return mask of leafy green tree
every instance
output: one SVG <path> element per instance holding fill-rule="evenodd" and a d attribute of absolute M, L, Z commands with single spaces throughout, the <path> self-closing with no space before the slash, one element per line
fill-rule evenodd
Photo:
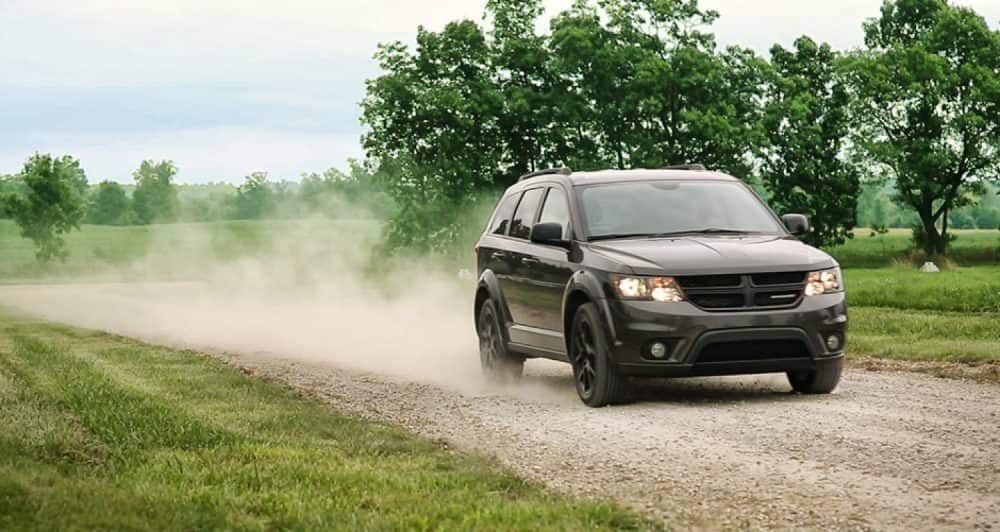
<path fill-rule="evenodd" d="M 244 182 L 237 190 L 236 196 L 234 197 L 235 215 L 236 219 L 261 219 L 273 213 L 275 203 L 274 198 L 274 193 L 268 180 L 267 172 L 254 172 L 245 178 Z"/>
<path fill-rule="evenodd" d="M 160 223 L 167 223 L 175 221 L 178 211 L 177 191 L 173 181 L 178 170 L 172 161 L 155 162 L 151 160 L 142 161 L 140 166 L 133 174 L 136 184 L 136 188 L 133 194 L 133 204 L 135 213 L 139 222 L 143 224 Z"/>
<path fill-rule="evenodd" d="M 34 154 L 26 163 L 20 176 L 24 188 L 22 193 L 9 193 L 5 199 L 6 208 L 21 229 L 21 236 L 33 240 L 36 250 L 36 257 L 39 262 L 48 262 L 54 259 L 64 260 L 69 255 L 63 235 L 74 229 L 78 229 L 85 212 L 85 200 L 79 189 L 80 180 L 86 181 L 85 174 L 77 160 L 67 155 L 57 159 L 48 154 Z"/>
<path fill-rule="evenodd" d="M 920 217 L 914 240 L 931 256 L 945 253 L 951 236 L 948 232 L 948 214 L 982 192 L 985 181 L 998 179 L 1000 162 L 1000 34 L 990 29 L 985 20 L 970 9 L 951 5 L 942 0 L 886 0 L 879 17 L 865 22 L 865 50 L 851 59 L 850 71 L 859 102 L 857 142 L 873 163 L 896 179 L 900 198 Z"/>
<path fill-rule="evenodd" d="M 564 111 L 560 118 L 572 142 L 585 148 L 570 151 L 597 155 L 583 161 L 581 167 L 652 167 L 685 162 L 699 162 L 743 176 L 751 175 L 752 155 L 761 141 L 760 113 L 765 62 L 748 50 L 734 47 L 718 53 L 712 36 L 697 29 L 714 21 L 716 12 L 700 9 L 696 1 L 666 2 L 651 0 L 604 0 L 596 3 L 582 0 L 553 20 L 551 42 L 554 66 L 561 80 L 554 86 L 568 92 L 557 99 Z M 566 160 L 576 169 L 577 165 L 569 155 Z"/>
<path fill-rule="evenodd" d="M 394 179 L 381 182 L 402 210 L 389 227 L 389 240 L 396 245 L 427 249 L 435 240 L 429 228 L 440 228 L 456 224 L 458 208 L 476 191 L 489 186 L 496 180 L 502 151 L 498 123 L 502 97 L 495 84 L 486 36 L 478 25 L 470 21 L 449 23 L 440 34 L 419 28 L 415 54 L 400 42 L 380 46 L 376 57 L 385 73 L 367 83 L 367 95 L 362 104 L 362 120 L 369 130 L 362 139 L 372 165 L 384 172 L 391 167 Z"/>
<path fill-rule="evenodd" d="M 506 176 L 505 183 L 513 183 L 518 176 L 553 164 L 554 153 L 548 140 L 554 129 L 552 86 L 555 81 L 545 37 L 536 34 L 536 24 L 543 11 L 542 0 L 487 0 L 486 11 L 492 23 L 490 48 L 497 87 L 503 99 L 498 122 L 502 142 L 506 149 L 501 154 L 502 173 Z"/>
<path fill-rule="evenodd" d="M 104 181 L 99 184 L 88 209 L 86 219 L 88 223 L 100 225 L 127 225 L 135 222 L 135 215 L 132 209 L 132 203 L 125 190 L 120 184 L 109 181 Z"/>
<path fill-rule="evenodd" d="M 763 160 L 763 181 L 771 193 L 771 203 L 781 211 L 806 213 L 811 219 L 810 230 L 804 239 L 812 245 L 824 246 L 841 244 L 854 235 L 851 231 L 856 224 L 860 184 L 859 173 L 853 165 L 844 160 L 845 145 L 852 122 L 848 111 L 850 97 L 845 82 L 836 70 L 836 55 L 827 44 L 818 45 L 809 37 L 799 37 L 792 51 L 776 45 L 771 50 L 773 78 L 770 84 L 764 123 L 768 138 Z"/>
<path fill-rule="evenodd" d="M 20 180 L 19 176 L 11 175 L 0 175 L 0 219 L 10 218 L 10 214 L 7 209 L 4 199 L 10 195 L 21 191 L 23 185 Z"/>

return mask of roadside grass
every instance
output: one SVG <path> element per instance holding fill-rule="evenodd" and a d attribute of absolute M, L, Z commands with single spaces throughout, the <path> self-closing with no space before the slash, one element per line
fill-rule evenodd
<path fill-rule="evenodd" d="M 869 236 L 870 232 L 867 228 L 855 228 L 855 238 L 840 246 L 827 248 L 826 251 L 833 255 L 844 268 L 875 268 L 889 266 L 896 262 L 910 263 L 914 255 L 910 229 L 891 229 L 888 234 L 874 237 Z M 981 264 L 990 265 L 1000 264 L 1000 230 L 951 230 L 956 238 L 949 246 L 949 259 L 961 266 L 968 266 Z"/>
<path fill-rule="evenodd" d="M 901 309 L 966 312 L 987 312 L 1000 313 L 1000 265 L 984 266 L 964 267 L 932 274 L 919 272 L 916 268 L 900 267 L 869 269 L 844 269 L 844 274 L 849 304 L 853 306 L 882 307 Z"/>
<path fill-rule="evenodd" d="M 849 354 L 905 360 L 1000 364 L 1000 313 L 959 313 L 904 310 L 890 308 L 854 306 L 850 308 Z"/>
<path fill-rule="evenodd" d="M 82 529 L 491 529 L 552 529 L 559 530 L 645 528 L 652 525 L 613 505 L 568 499 L 508 474 L 487 458 L 450 452 L 391 427 L 347 417 L 277 385 L 250 378 L 216 360 L 200 354 L 155 347 L 109 335 L 0 315 L 0 444 L 0 529 L 41 530 Z"/>

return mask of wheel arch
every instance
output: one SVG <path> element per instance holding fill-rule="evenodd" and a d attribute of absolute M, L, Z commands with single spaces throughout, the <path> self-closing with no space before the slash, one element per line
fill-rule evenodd
<path fill-rule="evenodd" d="M 477 330 L 482 305 L 487 299 L 491 299 L 495 302 L 501 323 L 501 333 L 505 342 L 509 341 L 509 337 L 508 326 L 511 321 L 510 313 L 502 293 L 499 282 L 495 274 L 492 270 L 485 270 L 480 277 L 477 286 L 474 303 L 474 321 L 473 326 Z"/>
<path fill-rule="evenodd" d="M 579 307 L 587 303 L 594 303 L 601 318 L 602 325 L 609 341 L 609 346 L 614 346 L 617 342 L 610 310 L 601 282 L 592 274 L 585 271 L 578 271 L 571 277 L 564 294 L 562 309 L 563 313 L 562 318 L 564 342 L 567 354 L 570 350 L 570 331 L 574 317 Z"/>

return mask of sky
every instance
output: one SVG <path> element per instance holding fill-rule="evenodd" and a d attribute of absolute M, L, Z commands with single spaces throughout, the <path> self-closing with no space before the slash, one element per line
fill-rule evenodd
<path fill-rule="evenodd" d="M 92 183 L 107 179 L 129 183 L 132 171 L 145 159 L 171 159 L 179 166 L 178 182 L 240 181 L 252 171 L 268 171 L 273 179 L 296 179 L 303 173 L 346 167 L 347 158 L 363 158 L 359 104 L 364 95 L 364 81 L 379 74 L 372 56 L 378 43 L 396 40 L 412 43 L 418 24 L 437 30 L 453 19 L 481 19 L 483 0 L 39 0 L 0 0 L 0 174 L 16 173 L 35 151 L 79 157 Z M 775 43 L 788 46 L 802 33 L 844 50 L 862 45 L 862 21 L 878 14 L 881 0 L 701 0 L 702 7 L 717 10 L 721 17 L 712 27 L 721 45 L 740 44 L 764 53 Z M 1000 0 L 963 0 L 956 3 L 973 7 L 995 27 L 1000 19 Z M 545 0 L 548 17 L 569 6 L 572 0 Z"/>

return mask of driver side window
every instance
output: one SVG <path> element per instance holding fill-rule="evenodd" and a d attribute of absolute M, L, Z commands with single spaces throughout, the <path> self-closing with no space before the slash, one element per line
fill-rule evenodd
<path fill-rule="evenodd" d="M 539 223 L 559 223 L 563 230 L 562 237 L 568 240 L 570 232 L 570 217 L 568 201 L 565 192 L 559 187 L 550 187 L 548 192 L 539 221 Z"/>
<path fill-rule="evenodd" d="M 528 239 L 530 235 L 530 230 L 534 223 L 534 218 L 543 193 L 545 189 L 537 188 L 525 191 L 512 219 L 509 236 L 516 238 Z"/>

